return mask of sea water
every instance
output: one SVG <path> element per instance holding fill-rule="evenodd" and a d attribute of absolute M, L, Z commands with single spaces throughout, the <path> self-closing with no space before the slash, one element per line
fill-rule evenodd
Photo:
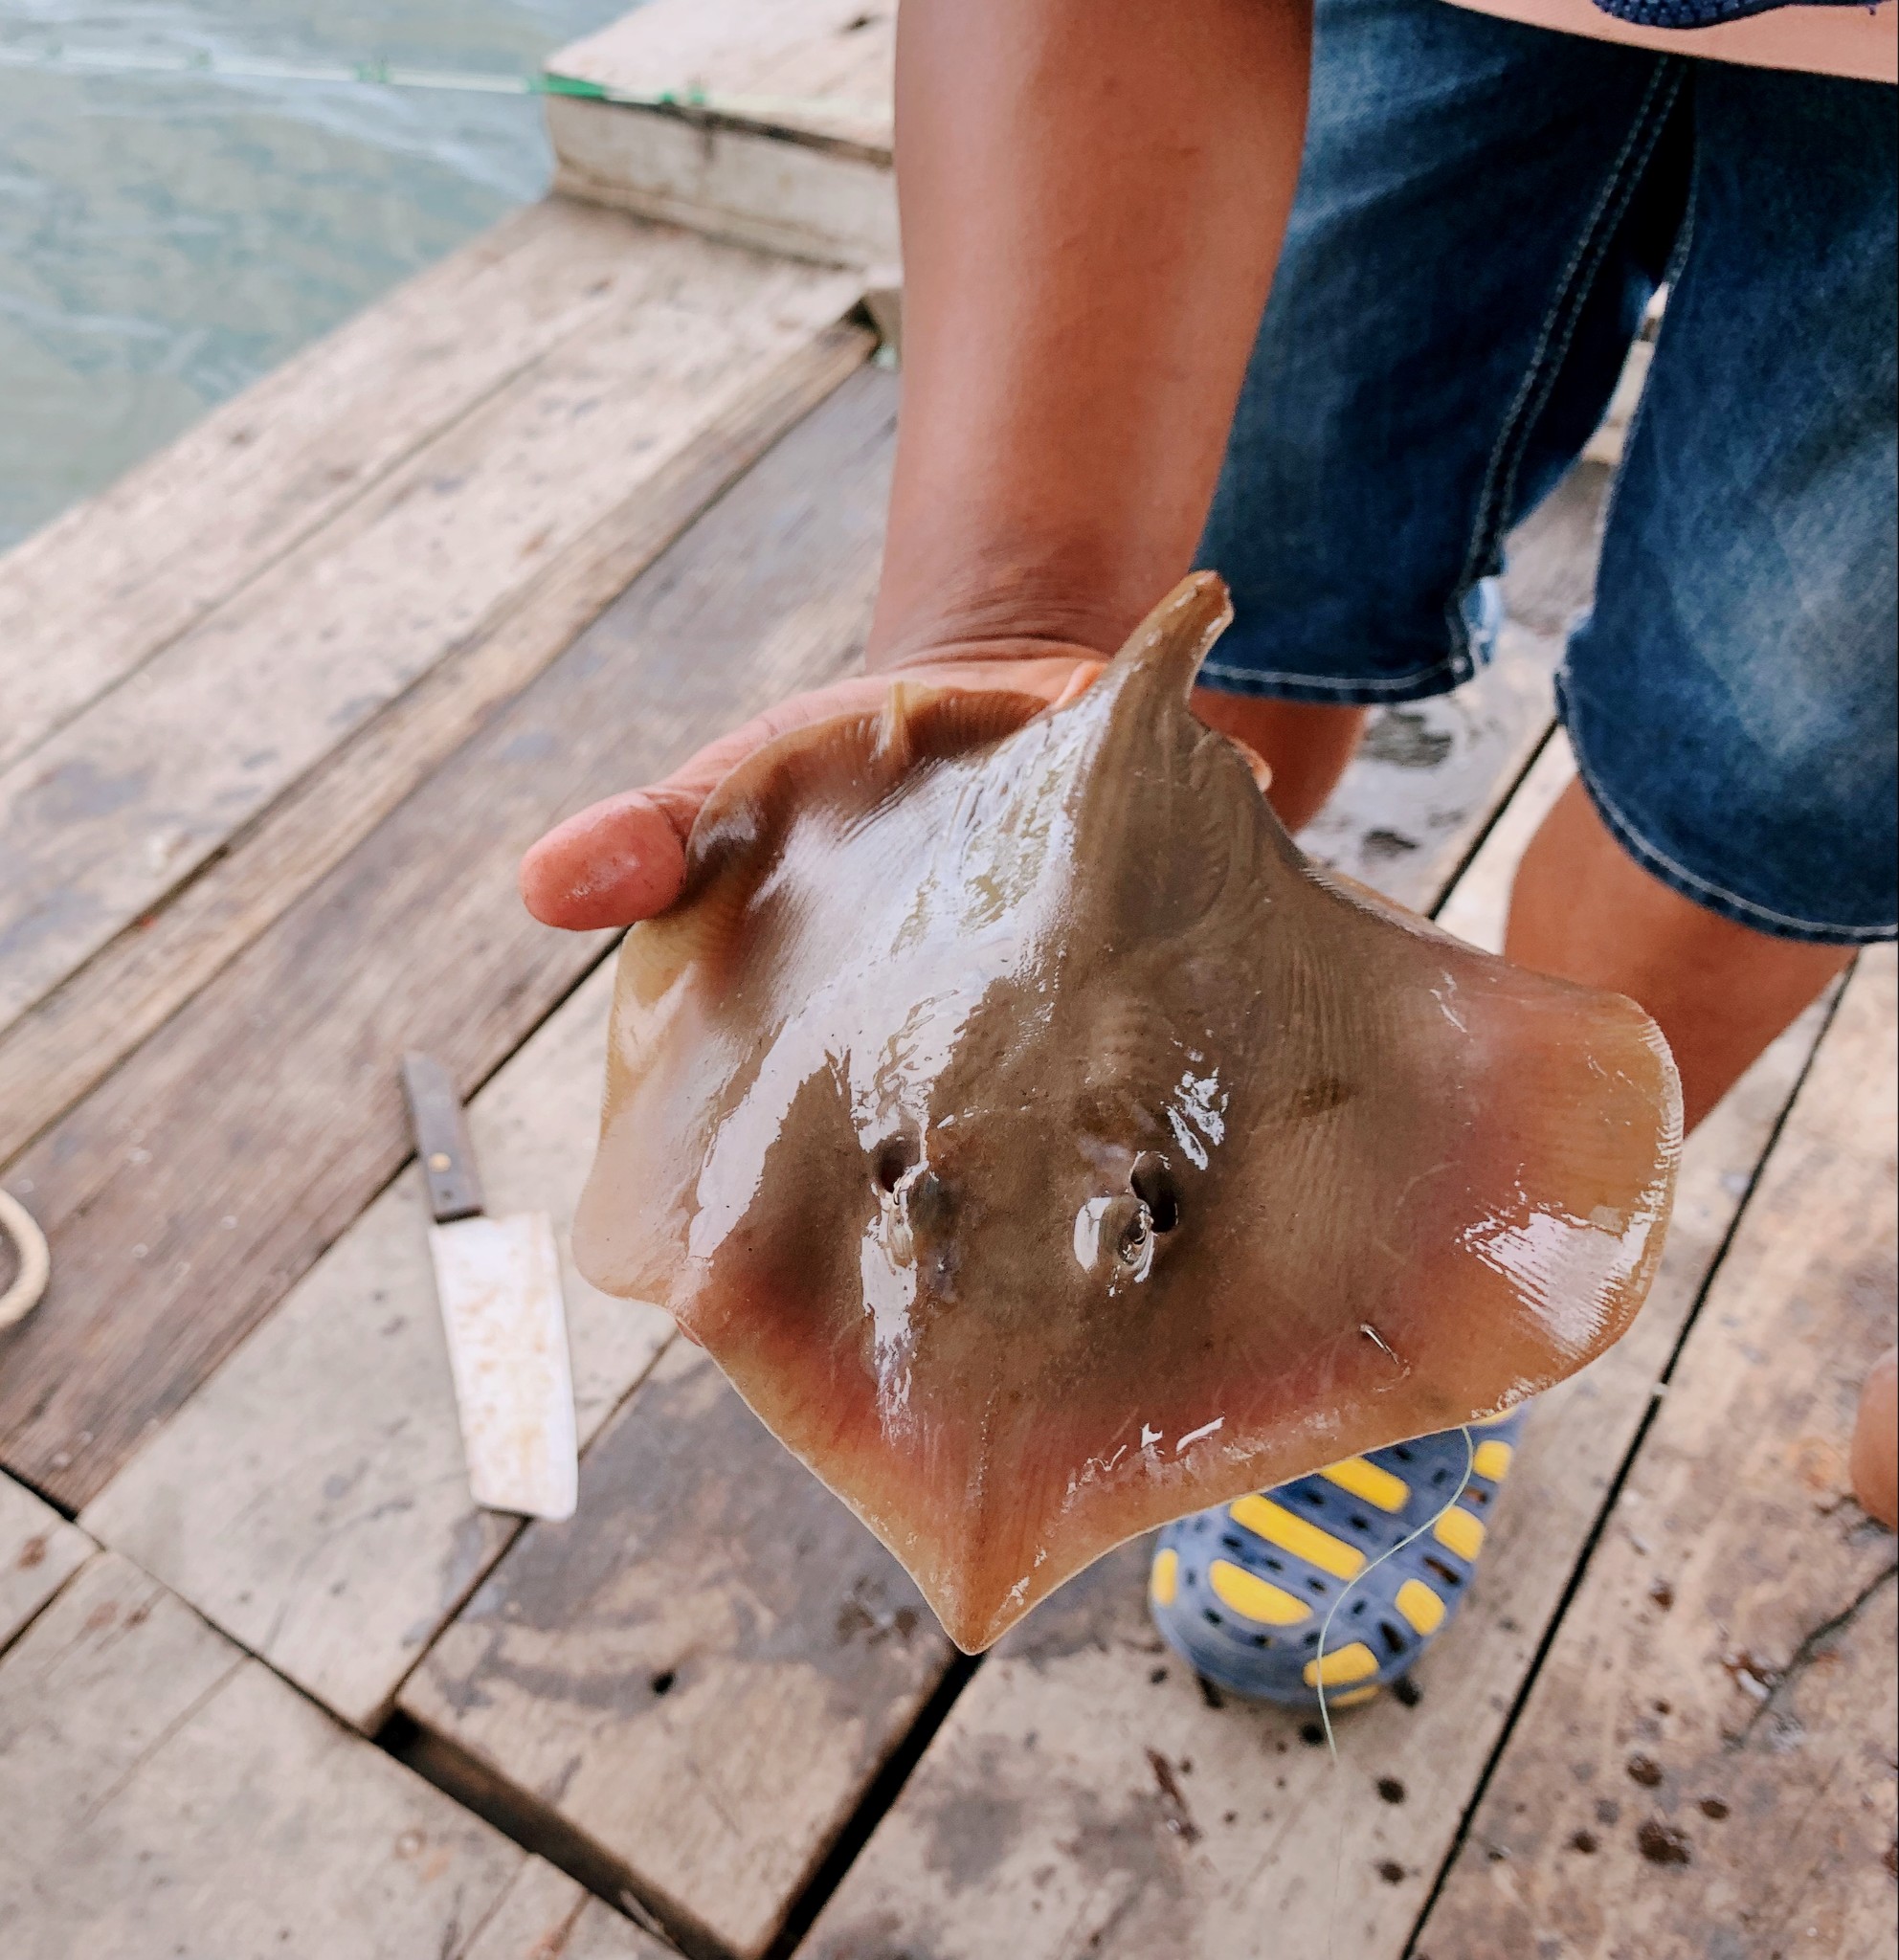
<path fill-rule="evenodd" d="M 16 542 L 176 434 L 196 418 L 391 286 L 545 189 L 550 167 L 538 100 L 343 84 L 0 69 L 0 550 Z M 630 11 L 636 0 L 0 0 L 0 48 L 306 62 L 386 60 L 445 69 L 530 74 L 552 49 Z"/>

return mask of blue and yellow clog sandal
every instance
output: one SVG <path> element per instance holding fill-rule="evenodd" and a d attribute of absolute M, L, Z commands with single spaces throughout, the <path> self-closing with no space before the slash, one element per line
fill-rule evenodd
<path fill-rule="evenodd" d="M 1151 1571 L 1150 1605 L 1163 1637 L 1204 1678 L 1238 1695 L 1291 1706 L 1316 1707 L 1322 1678 L 1328 1709 L 1354 1706 L 1407 1674 L 1467 1592 L 1486 1534 L 1486 1515 L 1508 1472 L 1527 1408 L 1470 1428 L 1439 1433 L 1339 1462 L 1319 1473 L 1178 1521 L 1162 1531 Z"/>

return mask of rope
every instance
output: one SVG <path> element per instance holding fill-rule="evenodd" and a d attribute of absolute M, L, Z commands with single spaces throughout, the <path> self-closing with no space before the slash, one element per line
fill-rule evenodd
<path fill-rule="evenodd" d="M 0 1297 L 0 1329 L 5 1329 L 22 1320 L 41 1299 L 50 1276 L 51 1262 L 47 1240 L 36 1222 L 15 1197 L 0 1188 L 0 1233 L 12 1239 L 18 1257 L 18 1270 L 12 1282 Z"/>

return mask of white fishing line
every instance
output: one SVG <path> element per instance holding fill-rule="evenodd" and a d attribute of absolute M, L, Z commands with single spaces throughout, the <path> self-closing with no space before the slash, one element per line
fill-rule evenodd
<path fill-rule="evenodd" d="M 1435 1529 L 1438 1524 L 1457 1505 L 1474 1475 L 1475 1446 L 1468 1424 L 1458 1426 L 1466 1447 L 1466 1462 L 1462 1479 L 1444 1504 L 1419 1526 L 1374 1559 L 1345 1586 L 1334 1600 L 1322 1624 L 1317 1647 L 1316 1683 L 1323 1732 L 1331 1766 L 1335 1771 L 1341 1766 L 1328 1703 L 1324 1667 L 1328 1639 L 1334 1617 L 1355 1589 L 1379 1567 Z M 1328 1960 L 1331 1960 L 1341 1882 L 1346 1819 L 1342 1813 L 1337 1830 L 1331 1908 L 1328 1928 Z"/>

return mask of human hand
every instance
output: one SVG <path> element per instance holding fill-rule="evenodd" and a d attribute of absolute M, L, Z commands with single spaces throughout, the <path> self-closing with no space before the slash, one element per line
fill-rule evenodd
<path fill-rule="evenodd" d="M 1004 657 L 947 654 L 884 673 L 859 676 L 789 699 L 708 745 L 660 782 L 606 798 L 569 817 L 539 839 L 524 857 L 519 885 L 529 913 L 546 924 L 572 930 L 622 927 L 662 912 L 678 899 L 685 876 L 685 846 L 700 809 L 714 787 L 753 751 L 776 737 L 819 720 L 878 707 L 893 681 L 963 688 L 994 688 L 1060 704 L 1083 692 L 1106 663 L 1090 648 L 1039 641 L 1040 651 Z"/>

